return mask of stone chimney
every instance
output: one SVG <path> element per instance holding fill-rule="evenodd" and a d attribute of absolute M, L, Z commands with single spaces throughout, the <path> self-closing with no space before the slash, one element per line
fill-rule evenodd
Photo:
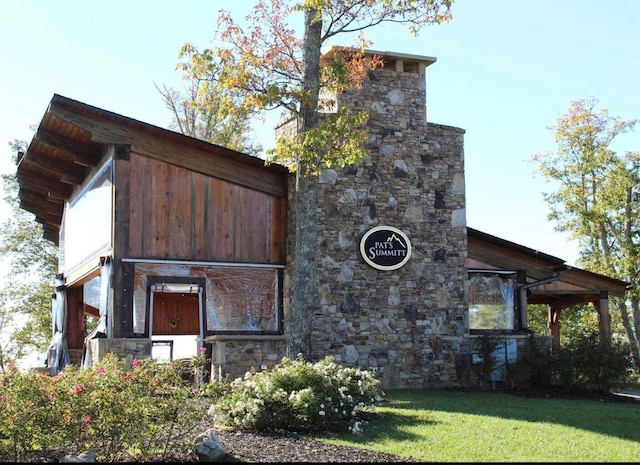
<path fill-rule="evenodd" d="M 464 129 L 426 123 L 426 68 L 437 61 L 433 57 L 367 50 L 367 54 L 383 55 L 385 66 L 369 73 L 359 89 L 353 89 L 336 96 L 336 105 L 369 110 L 368 157 L 355 165 L 323 171 L 319 178 L 317 221 L 318 304 L 312 324 L 312 358 L 318 359 L 331 354 L 340 364 L 374 370 L 382 381 L 384 388 L 417 388 L 459 386 L 456 358 L 468 328 L 464 291 L 466 280 L 465 258 L 467 254 L 463 144 Z M 391 270 L 375 269 L 362 257 L 361 240 L 375 227 L 389 228 L 404 234 L 411 243 L 410 259 L 399 268 Z"/>

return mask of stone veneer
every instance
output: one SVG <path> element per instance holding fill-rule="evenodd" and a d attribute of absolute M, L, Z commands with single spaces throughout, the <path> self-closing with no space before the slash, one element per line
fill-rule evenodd
<path fill-rule="evenodd" d="M 151 339 L 147 338 L 96 338 L 90 340 L 91 361 L 93 367 L 100 360 L 102 360 L 107 353 L 114 353 L 120 358 L 125 360 L 130 364 L 134 358 L 141 359 L 150 358 L 152 346 Z"/>
<path fill-rule="evenodd" d="M 245 373 L 253 370 L 258 371 L 272 367 L 281 361 L 286 349 L 286 342 L 284 336 L 235 336 L 229 335 L 225 336 L 219 335 L 205 339 L 206 343 L 212 343 L 212 351 L 210 373 L 211 380 L 217 381 L 242 377 Z"/>
<path fill-rule="evenodd" d="M 466 268 L 465 259 L 467 254 L 463 142 L 465 130 L 426 122 L 426 82 L 423 72 L 405 72 L 397 69 L 380 69 L 369 75 L 361 88 L 339 95 L 337 104 L 370 110 L 368 157 L 356 165 L 324 171 L 319 178 L 317 217 L 318 306 L 315 310 L 312 326 L 311 357 L 316 360 L 330 354 L 341 364 L 374 370 L 385 388 L 418 388 L 458 386 L 469 382 L 468 320 L 465 299 Z M 392 226 L 404 232 L 412 243 L 412 255 L 405 267 L 392 271 L 380 271 L 367 265 L 360 255 L 359 242 L 365 232 L 378 225 Z"/>

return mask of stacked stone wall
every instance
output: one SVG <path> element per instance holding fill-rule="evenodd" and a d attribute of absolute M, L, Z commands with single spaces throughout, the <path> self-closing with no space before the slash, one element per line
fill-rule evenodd
<path fill-rule="evenodd" d="M 229 380 L 244 376 L 246 372 L 263 370 L 273 368 L 284 357 L 286 346 L 284 338 L 262 339 L 239 338 L 235 340 L 231 339 L 214 340 L 212 344 L 211 379 L 216 381 Z"/>
<path fill-rule="evenodd" d="M 464 291 L 466 279 L 465 260 L 467 252 L 465 204 L 463 130 L 436 124 L 427 124 L 425 120 L 426 86 L 424 75 L 379 69 L 360 89 L 339 95 L 338 104 L 369 110 L 368 157 L 356 165 L 324 171 L 319 179 L 317 218 L 318 307 L 312 325 L 312 359 L 333 355 L 338 362 L 376 371 L 386 388 L 422 388 L 460 385 L 460 359 L 468 330 Z M 412 256 L 406 265 L 395 271 L 380 271 L 366 264 L 360 255 L 359 242 L 365 232 L 379 224 L 401 229 L 412 242 Z"/>
<path fill-rule="evenodd" d="M 92 367 L 95 367 L 96 363 L 104 358 L 107 353 L 111 353 L 115 354 L 120 358 L 125 360 L 130 364 L 133 359 L 151 358 L 152 340 L 147 338 L 95 338 L 90 341 L 90 346 Z"/>

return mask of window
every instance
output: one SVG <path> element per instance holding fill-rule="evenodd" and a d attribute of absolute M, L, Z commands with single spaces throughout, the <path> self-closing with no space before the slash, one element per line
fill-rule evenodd
<path fill-rule="evenodd" d="M 517 283 L 516 274 L 512 272 L 482 271 L 469 272 L 467 287 L 467 292 L 469 307 L 469 326 L 471 330 L 496 330 L 511 331 L 516 329 L 515 300 L 515 294 Z"/>
<path fill-rule="evenodd" d="M 274 334 L 282 332 L 281 297 L 281 270 L 267 267 L 259 268 L 239 267 L 237 268 L 218 268 L 209 272 L 211 290 L 212 304 L 207 310 L 207 330 L 213 333 L 225 332 Z"/>
<path fill-rule="evenodd" d="M 60 269 L 68 275 L 72 271 L 87 261 L 97 256 L 111 246 L 112 230 L 111 226 L 112 214 L 112 163 L 107 163 L 77 196 L 65 206 L 60 238 Z"/>
<path fill-rule="evenodd" d="M 203 331 L 205 337 L 217 334 L 281 335 L 283 331 L 283 267 L 279 265 L 241 264 L 198 264 L 158 262 L 139 262 L 135 264 L 133 315 L 133 331 L 138 334 L 149 333 L 150 285 L 165 283 L 191 283 L 198 282 L 203 288 Z M 170 310 L 169 320 L 176 320 L 185 309 L 185 302 L 176 305 L 168 296 L 164 296 L 163 305 Z M 171 333 L 188 332 L 187 328 L 183 326 L 186 316 L 183 316 Z M 159 334 L 156 330 L 152 328 L 152 334 Z M 162 331 L 169 332 L 168 328 L 162 327 Z"/>

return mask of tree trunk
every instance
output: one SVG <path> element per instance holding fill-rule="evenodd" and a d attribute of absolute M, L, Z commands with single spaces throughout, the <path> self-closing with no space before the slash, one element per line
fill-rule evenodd
<path fill-rule="evenodd" d="M 625 300 L 615 299 L 616 305 L 620 313 L 622 322 L 630 347 L 631 354 L 636 362 L 636 366 L 640 371 L 640 349 L 634 328 L 629 317 L 627 306 Z M 640 315 L 634 313 L 634 320 L 638 321 L 637 319 Z M 632 300 L 632 308 L 634 308 L 634 300 Z M 635 306 L 637 307 L 637 301 Z"/>
<path fill-rule="evenodd" d="M 316 266 L 316 237 L 317 178 L 309 173 L 307 162 L 299 162 L 296 173 L 296 189 L 294 201 L 296 232 L 292 299 L 291 300 L 287 351 L 290 358 L 295 358 L 299 353 L 308 361 L 311 353 L 311 333 L 312 321 L 316 306 L 317 271 Z M 305 11 L 304 54 L 303 90 L 307 92 L 307 99 L 303 99 L 300 110 L 300 117 L 298 123 L 298 132 L 304 132 L 316 126 L 318 121 L 319 71 L 322 25 L 321 21 L 315 21 L 317 10 Z"/>

